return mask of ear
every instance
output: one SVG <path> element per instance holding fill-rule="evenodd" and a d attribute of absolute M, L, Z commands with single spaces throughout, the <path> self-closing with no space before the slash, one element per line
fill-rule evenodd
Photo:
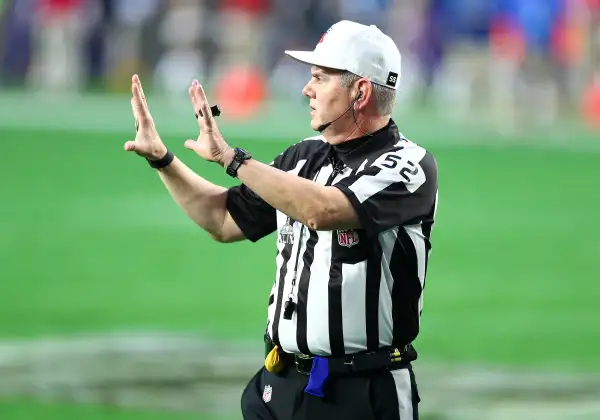
<path fill-rule="evenodd" d="M 370 81 L 364 78 L 362 78 L 357 81 L 356 88 L 356 92 L 354 98 L 356 100 L 354 106 L 354 110 L 360 110 L 365 108 L 369 102 L 371 98 L 372 94 L 372 85 Z"/>

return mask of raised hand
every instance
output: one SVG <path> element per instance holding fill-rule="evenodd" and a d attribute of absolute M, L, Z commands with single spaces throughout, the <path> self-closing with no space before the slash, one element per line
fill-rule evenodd
<path fill-rule="evenodd" d="M 132 151 L 141 156 L 151 160 L 159 160 L 167 153 L 167 149 L 156 130 L 154 122 L 149 110 L 143 90 L 141 82 L 138 76 L 134 75 L 132 79 L 131 89 L 132 93 L 131 103 L 137 130 L 135 140 L 126 142 L 123 148 L 127 151 Z"/>
<path fill-rule="evenodd" d="M 216 162 L 222 165 L 224 164 L 225 157 L 230 148 L 220 132 L 213 116 L 205 93 L 202 87 L 195 79 L 189 89 L 189 93 L 192 104 L 197 117 L 200 133 L 197 140 L 188 140 L 184 143 L 185 147 L 194 151 L 201 157 L 206 160 Z"/>

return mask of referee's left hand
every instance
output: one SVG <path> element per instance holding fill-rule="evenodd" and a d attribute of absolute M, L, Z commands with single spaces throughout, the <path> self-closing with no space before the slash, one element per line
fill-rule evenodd
<path fill-rule="evenodd" d="M 227 152 L 231 149 L 228 145 L 220 132 L 213 116 L 205 93 L 202 87 L 195 79 L 189 89 L 189 94 L 197 119 L 200 130 L 197 140 L 187 140 L 184 144 L 186 148 L 195 151 L 198 155 L 206 160 L 219 163 L 224 166 Z"/>

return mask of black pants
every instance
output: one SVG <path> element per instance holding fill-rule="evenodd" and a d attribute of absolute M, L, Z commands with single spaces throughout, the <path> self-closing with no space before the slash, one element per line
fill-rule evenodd
<path fill-rule="evenodd" d="M 348 376 L 337 378 L 332 381 L 325 399 L 304 393 L 308 380 L 308 376 L 298 373 L 293 365 L 287 367 L 278 375 L 270 373 L 263 367 L 249 382 L 242 395 L 241 405 L 244 420 L 334 420 L 338 419 L 351 420 L 418 420 L 418 402 L 420 401 L 413 372 L 411 367 L 390 371 L 375 371 L 357 376 Z"/>

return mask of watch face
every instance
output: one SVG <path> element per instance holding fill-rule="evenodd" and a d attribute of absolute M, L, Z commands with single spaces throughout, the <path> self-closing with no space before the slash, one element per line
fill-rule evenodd
<path fill-rule="evenodd" d="M 242 160 L 251 158 L 251 155 L 245 150 L 241 148 L 236 148 L 236 156 L 239 156 L 241 161 Z"/>

